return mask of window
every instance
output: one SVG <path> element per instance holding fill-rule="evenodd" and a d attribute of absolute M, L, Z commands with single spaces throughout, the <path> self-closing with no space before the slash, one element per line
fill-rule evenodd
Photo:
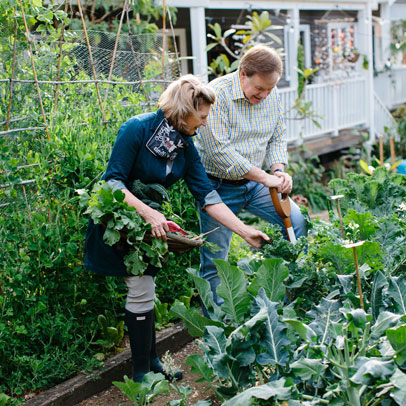
<path fill-rule="evenodd" d="M 391 32 L 392 36 L 392 40 L 390 46 L 392 61 L 394 65 L 406 65 L 406 20 L 401 20 L 392 23 Z"/>

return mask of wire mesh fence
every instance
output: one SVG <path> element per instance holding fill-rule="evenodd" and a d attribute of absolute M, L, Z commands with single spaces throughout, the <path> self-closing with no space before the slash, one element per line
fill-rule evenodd
<path fill-rule="evenodd" d="M 0 38 L 0 52 L 3 60 L 0 64 L 0 139 L 3 148 L 7 150 L 7 157 L 3 157 L 0 172 L 0 211 L 17 200 L 28 203 L 35 190 L 38 180 L 32 154 L 43 153 L 45 134 L 49 126 L 51 142 L 53 133 L 64 131 L 57 126 L 62 119 L 72 118 L 70 125 L 84 128 L 91 126 L 98 128 L 103 124 L 117 129 L 120 123 L 137 113 L 153 110 L 159 96 L 167 85 L 180 74 L 176 54 L 165 51 L 164 43 L 165 37 L 161 34 L 146 34 L 134 35 L 95 31 L 68 31 L 58 40 L 50 41 L 48 37 L 35 33 L 29 35 L 30 48 L 27 41 L 15 41 L 12 37 Z M 45 113 L 41 114 L 40 102 Z M 23 152 L 31 150 L 31 155 Z"/>

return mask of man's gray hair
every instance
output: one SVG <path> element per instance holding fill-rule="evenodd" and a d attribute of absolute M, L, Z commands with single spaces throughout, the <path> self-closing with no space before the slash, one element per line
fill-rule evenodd
<path fill-rule="evenodd" d="M 264 74 L 277 72 L 281 77 L 283 70 L 283 63 L 281 58 L 278 54 L 274 49 L 264 45 L 258 44 L 251 48 L 245 53 L 241 59 L 239 66 L 239 70 L 245 72 L 247 77 L 251 77 L 257 73 Z"/>

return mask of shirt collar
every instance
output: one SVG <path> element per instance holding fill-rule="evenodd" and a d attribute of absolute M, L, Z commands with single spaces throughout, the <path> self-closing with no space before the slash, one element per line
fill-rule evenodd
<path fill-rule="evenodd" d="M 232 91 L 232 99 L 235 100 L 241 99 L 245 99 L 245 96 L 241 86 L 241 84 L 239 76 L 239 71 L 237 70 L 236 72 L 232 73 L 233 77 L 232 78 L 233 82 Z"/>

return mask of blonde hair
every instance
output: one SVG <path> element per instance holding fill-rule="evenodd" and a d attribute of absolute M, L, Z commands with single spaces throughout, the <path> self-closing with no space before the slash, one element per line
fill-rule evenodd
<path fill-rule="evenodd" d="M 188 115 L 197 113 L 200 105 L 205 104 L 213 104 L 216 98 L 214 90 L 201 82 L 197 77 L 191 74 L 181 76 L 181 77 L 170 84 L 160 97 L 158 103 L 163 112 L 165 117 L 173 127 L 180 131 L 184 129 L 186 124 L 185 120 Z"/>
<path fill-rule="evenodd" d="M 239 66 L 239 70 L 245 72 L 247 77 L 251 77 L 257 73 L 263 74 L 277 72 L 281 77 L 283 70 L 283 63 L 281 58 L 275 50 L 269 47 L 264 45 L 258 44 L 247 51 L 241 59 Z"/>

